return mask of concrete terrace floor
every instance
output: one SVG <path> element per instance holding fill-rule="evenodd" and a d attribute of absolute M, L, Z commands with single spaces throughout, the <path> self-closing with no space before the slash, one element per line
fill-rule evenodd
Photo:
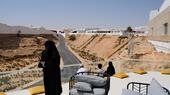
<path fill-rule="evenodd" d="M 130 76 L 129 77 L 122 79 L 117 78 L 113 77 L 111 77 L 110 88 L 109 94 L 107 95 L 121 95 L 122 89 L 126 89 L 127 88 L 127 84 L 130 82 L 135 82 L 150 83 L 153 77 L 154 78 L 161 84 L 161 85 L 169 90 L 170 90 L 170 75 L 164 75 L 159 72 L 152 71 L 148 71 L 150 72 L 147 72 L 147 74 L 141 75 L 133 73 L 126 73 Z M 25 90 L 15 91 L 5 93 L 8 95 L 30 95 L 28 90 L 27 89 Z M 62 85 L 63 87 L 63 91 L 62 95 L 69 95 L 69 85 L 70 84 L 66 83 Z M 45 95 L 43 94 L 37 94 L 40 95 Z"/>

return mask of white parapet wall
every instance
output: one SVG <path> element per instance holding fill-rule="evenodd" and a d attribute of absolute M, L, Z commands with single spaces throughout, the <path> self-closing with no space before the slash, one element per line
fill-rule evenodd
<path fill-rule="evenodd" d="M 149 19 L 150 21 L 157 16 L 162 12 L 165 10 L 166 10 L 166 7 L 167 9 L 170 5 L 170 0 L 164 0 L 164 1 L 160 8 L 155 10 L 152 10 L 150 13 Z"/>
<path fill-rule="evenodd" d="M 159 11 L 157 10 L 153 10 L 150 12 L 149 19 L 150 21 L 158 15 Z"/>
<path fill-rule="evenodd" d="M 149 42 L 153 44 L 158 52 L 170 53 L 170 42 L 166 42 L 160 41 L 149 40 Z"/>
<path fill-rule="evenodd" d="M 165 10 L 169 5 L 170 7 L 170 0 L 164 0 L 163 4 L 162 5 L 159 10 L 161 12 Z"/>

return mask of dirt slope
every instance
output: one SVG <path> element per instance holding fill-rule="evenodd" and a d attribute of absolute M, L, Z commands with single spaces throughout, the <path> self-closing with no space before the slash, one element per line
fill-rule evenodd
<path fill-rule="evenodd" d="M 132 54 L 131 59 L 128 54 L 128 49 L 129 45 L 127 44 L 123 47 L 120 50 L 119 48 L 122 44 L 130 40 L 126 39 L 120 40 L 118 36 L 108 36 L 99 35 L 83 49 L 78 47 L 79 46 L 80 46 L 91 38 L 93 36 L 85 35 L 78 35 L 76 40 L 75 41 L 71 41 L 67 40 L 69 44 L 68 44 L 77 54 L 78 56 L 81 55 L 82 58 L 89 61 L 95 61 L 90 59 L 88 59 L 92 56 L 100 57 L 105 59 L 101 61 L 107 62 L 105 61 L 112 60 L 115 66 L 116 70 L 121 71 L 126 71 L 136 69 L 155 70 L 165 69 L 170 68 L 169 59 L 170 61 L 170 54 L 160 53 L 162 52 L 157 52 L 152 44 L 148 42 L 148 38 L 146 37 L 134 37 L 133 40 L 134 45 L 133 46 L 131 52 Z M 111 56 L 109 60 L 107 57 L 115 51 L 115 49 L 119 50 Z M 84 51 L 83 54 L 79 54 L 82 52 L 77 52 L 78 50 Z M 142 60 L 139 62 L 140 61 L 131 60 L 132 59 Z M 95 67 L 90 67 L 89 65 L 89 68 L 93 68 Z M 93 54 L 91 55 L 88 54 Z"/>
<path fill-rule="evenodd" d="M 22 35 L 19 37 L 18 37 L 14 34 L 1 34 L 0 37 L 0 69 L 1 73 L 3 71 L 8 71 L 21 69 L 28 66 L 29 65 L 34 64 L 39 61 L 39 58 L 40 54 L 44 48 L 44 42 L 48 39 L 52 39 L 57 41 L 57 40 L 54 36 L 50 35 Z"/>

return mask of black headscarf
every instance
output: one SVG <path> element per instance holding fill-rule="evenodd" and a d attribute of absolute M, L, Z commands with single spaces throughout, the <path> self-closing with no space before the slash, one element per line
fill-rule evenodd
<path fill-rule="evenodd" d="M 45 49 L 42 53 L 42 57 L 41 60 L 46 62 L 46 64 L 47 62 L 49 66 L 50 64 L 48 63 L 56 63 L 56 61 L 60 59 L 60 56 L 58 51 L 56 47 L 54 42 L 50 40 L 46 41 L 44 45 L 45 45 Z M 59 62 L 57 62 L 58 64 L 56 65 L 59 65 Z"/>
<path fill-rule="evenodd" d="M 57 51 L 57 49 L 54 42 L 50 40 L 49 40 L 45 42 L 45 51 L 50 54 L 51 53 L 55 51 Z"/>

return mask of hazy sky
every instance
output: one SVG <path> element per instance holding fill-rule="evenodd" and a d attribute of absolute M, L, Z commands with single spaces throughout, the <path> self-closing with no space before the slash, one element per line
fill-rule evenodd
<path fill-rule="evenodd" d="M 118 27 L 134 26 L 138 26 L 147 25 L 149 18 L 149 12 L 154 9 L 158 9 L 160 7 L 164 0 L 0 0 L 0 23 L 3 23 L 11 25 L 18 25 L 31 26 L 31 25 L 35 27 L 39 26 L 43 26 L 50 29 L 72 28 L 81 27 L 85 28 L 98 27 L 105 28 Z"/>

